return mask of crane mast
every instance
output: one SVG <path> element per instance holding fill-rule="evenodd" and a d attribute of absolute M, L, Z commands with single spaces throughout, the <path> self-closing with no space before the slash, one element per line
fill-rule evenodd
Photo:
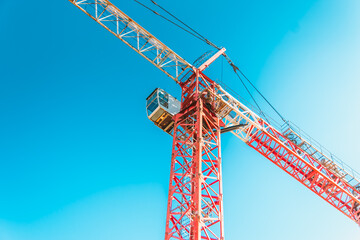
<path fill-rule="evenodd" d="M 181 109 L 179 113 L 175 115 L 175 123 L 173 137 L 173 146 L 169 190 L 165 239 L 189 239 L 193 240 L 210 239 L 224 240 L 222 179 L 221 166 L 220 120 L 213 111 L 213 103 L 204 92 L 205 89 L 215 89 L 216 84 L 205 76 L 196 68 L 191 77 L 182 83 L 182 94 Z"/>
<path fill-rule="evenodd" d="M 184 239 L 197 240 L 204 239 L 213 240 L 224 240 L 223 208 L 221 143 L 220 139 L 221 127 L 228 128 L 237 137 L 290 175 L 355 222 L 360 224 L 360 176 L 349 167 L 331 156 L 327 154 L 288 124 L 282 131 L 278 130 L 230 94 L 217 83 L 206 76 L 203 72 L 213 61 L 224 53 L 225 49 L 221 50 L 198 68 L 194 67 L 161 42 L 124 13 L 107 0 L 68 0 L 72 3 L 179 84 L 182 90 L 181 109 L 174 117 L 173 144 L 169 190 L 165 239 Z"/>

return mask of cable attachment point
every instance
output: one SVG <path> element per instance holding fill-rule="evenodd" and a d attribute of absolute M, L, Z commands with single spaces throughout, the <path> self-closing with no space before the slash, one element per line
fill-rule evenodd
<path fill-rule="evenodd" d="M 229 64 L 233 69 L 236 74 L 237 71 L 241 71 L 240 70 L 232 61 L 225 53 L 223 55 Z"/>

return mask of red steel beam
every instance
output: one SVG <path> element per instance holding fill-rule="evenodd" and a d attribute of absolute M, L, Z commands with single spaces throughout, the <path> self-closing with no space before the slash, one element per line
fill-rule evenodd
<path fill-rule="evenodd" d="M 211 110 L 209 103 L 203 95 L 203 90 L 209 88 L 214 88 L 214 83 L 203 78 L 199 70 L 195 70 L 195 74 L 182 84 L 182 107 L 180 112 L 175 117 L 175 123 L 173 139 L 173 146 L 167 214 L 165 239 L 214 240 L 224 240 L 223 221 L 222 180 L 221 168 L 220 127 L 220 120 Z"/>
<path fill-rule="evenodd" d="M 301 156 L 296 152 L 298 148 L 296 145 L 289 141 L 286 147 L 282 142 L 277 140 L 274 136 L 283 137 L 281 133 L 277 132 L 275 129 L 271 129 L 271 134 L 268 132 L 259 130 L 254 132 L 247 143 L 250 146 L 301 183 L 316 194 L 354 221 L 360 224 L 360 210 L 359 199 L 350 193 L 355 191 L 350 186 L 346 185 L 339 176 L 331 172 L 322 165 L 317 163 L 311 156 L 303 152 L 299 153 L 303 156 Z M 305 158 L 309 159 L 311 161 L 304 161 Z"/>

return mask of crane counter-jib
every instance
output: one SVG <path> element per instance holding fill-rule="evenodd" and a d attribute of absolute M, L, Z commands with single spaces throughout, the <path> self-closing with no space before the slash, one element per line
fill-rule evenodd
<path fill-rule="evenodd" d="M 291 145 L 295 154 L 299 157 L 306 155 L 317 163 L 317 168 L 321 165 L 327 169 L 331 174 L 337 176 L 342 181 L 351 187 L 354 197 L 358 197 L 360 196 L 358 176 L 354 170 L 350 171 L 343 168 L 344 164 L 340 164 L 332 160 L 321 151 L 317 150 L 316 147 L 297 135 L 295 131 L 291 131 L 295 135 L 302 141 L 298 143 L 289 137 L 288 130 L 282 132 L 276 129 L 260 117 L 250 109 L 232 96 L 222 88 L 219 85 L 215 90 L 213 99 L 218 108 L 217 110 L 219 117 L 223 119 L 226 127 L 242 124 L 245 126 L 231 132 L 245 142 L 248 143 L 254 135 L 254 132 L 259 131 L 263 131 L 274 137 L 284 145 Z M 274 130 L 277 133 L 274 135 Z"/>
<path fill-rule="evenodd" d="M 282 133 L 289 139 L 305 151 L 315 158 L 319 160 L 322 164 L 327 165 L 336 173 L 341 177 L 345 179 L 355 188 L 360 189 L 360 174 L 349 166 L 344 162 L 333 154 L 319 143 L 298 127 L 293 123 L 288 121 L 282 125 Z"/>
<path fill-rule="evenodd" d="M 226 113 L 222 116 L 226 126 L 227 127 L 241 124 L 245 126 L 231 132 L 236 136 L 259 152 L 291 175 L 313 191 L 320 191 L 324 188 L 328 189 L 321 194 L 317 193 L 322 197 L 327 197 L 328 202 L 338 208 L 346 215 L 356 221 L 359 216 L 360 206 L 360 198 L 359 185 L 355 176 L 347 172 L 333 161 L 331 166 L 321 159 L 329 159 L 328 157 L 321 153 L 322 158 L 317 155 L 310 154 L 308 149 L 316 149 L 308 143 L 306 149 L 300 148 L 305 145 L 303 138 L 301 147 L 295 143 L 282 133 L 274 128 L 240 102 L 238 101 L 219 86 L 214 96 L 215 99 L 220 98 L 229 108 L 224 111 L 225 107 L 222 107 L 222 111 Z M 313 184 L 319 179 L 323 180 L 322 184 Z M 267 138 L 265 142 L 260 142 L 263 137 Z"/>

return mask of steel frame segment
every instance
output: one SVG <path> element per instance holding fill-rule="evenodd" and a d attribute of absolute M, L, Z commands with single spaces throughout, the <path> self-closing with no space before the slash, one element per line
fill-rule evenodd
<path fill-rule="evenodd" d="M 182 86 L 183 91 L 182 98 L 182 108 L 180 113 L 175 116 L 175 123 L 173 139 L 173 148 L 169 188 L 169 193 L 165 239 L 180 239 L 199 240 L 203 239 L 212 240 L 224 240 L 223 224 L 222 185 L 220 135 L 220 119 L 213 113 L 209 104 L 204 97 L 204 90 L 208 88 L 214 88 L 214 82 L 205 80 L 202 73 L 196 70 L 195 72 Z"/>
<path fill-rule="evenodd" d="M 360 191 L 326 165 L 313 157 L 303 149 L 298 146 L 244 105 L 233 97 L 219 86 L 216 84 L 214 92 L 209 92 L 214 102 L 214 110 L 224 123 L 226 127 L 235 126 L 242 123 L 245 126 L 231 132 L 236 136 L 283 169 L 314 192 L 319 196 L 360 225 Z M 309 178 L 305 177 L 310 170 L 314 171 L 315 179 L 311 181 L 311 185 L 309 185 Z M 267 137 L 266 141 L 261 141 L 261 137 Z"/>
<path fill-rule="evenodd" d="M 332 170 L 332 172 L 339 176 L 344 181 L 345 181 L 355 189 L 358 190 L 360 189 L 360 174 L 358 173 L 331 153 L 326 149 L 325 149 L 318 143 L 312 139 L 308 137 L 308 139 L 298 134 L 302 132 L 299 128 L 297 133 L 293 123 L 288 122 L 283 125 L 283 129 L 282 134 L 294 143 L 300 148 L 302 149 L 315 159 L 322 163 L 322 164 L 327 166 L 327 168 Z"/>
<path fill-rule="evenodd" d="M 336 175 L 313 159 L 305 152 L 300 150 L 296 145 L 289 141 L 285 144 L 278 140 L 283 136 L 273 128 L 271 132 L 259 130 L 250 135 L 250 140 L 246 143 L 279 167 L 304 185 L 323 199 L 329 203 L 348 217 L 359 224 L 360 222 L 360 199 L 354 196 L 352 188 L 344 182 Z M 277 140 L 274 136 L 278 136 Z"/>
<path fill-rule="evenodd" d="M 109 1 L 107 0 L 68 0 L 98 23 L 126 44 L 154 65 L 175 81 L 178 82 L 192 66 L 168 47 L 138 24 Z"/>

